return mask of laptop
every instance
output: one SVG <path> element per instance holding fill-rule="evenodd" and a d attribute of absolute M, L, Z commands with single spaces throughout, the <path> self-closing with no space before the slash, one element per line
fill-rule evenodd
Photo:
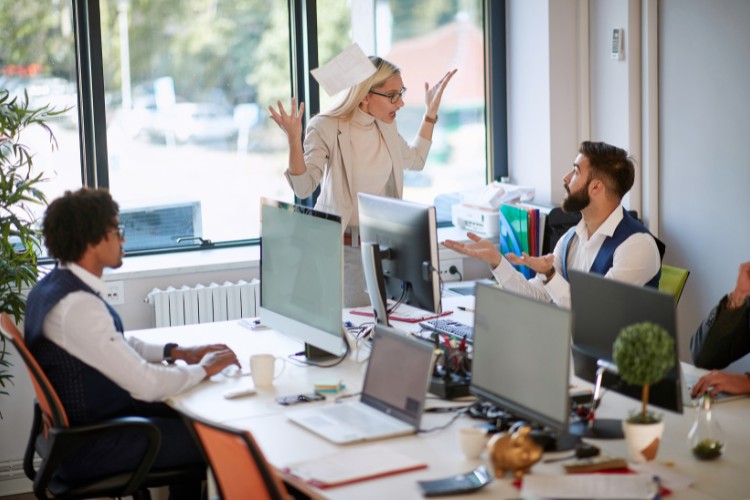
<path fill-rule="evenodd" d="M 418 341 L 395 329 L 377 324 L 375 328 L 371 351 L 360 400 L 288 412 L 289 420 L 334 443 L 341 444 L 374 440 L 416 433 L 420 424 L 433 367 L 433 345 Z"/>

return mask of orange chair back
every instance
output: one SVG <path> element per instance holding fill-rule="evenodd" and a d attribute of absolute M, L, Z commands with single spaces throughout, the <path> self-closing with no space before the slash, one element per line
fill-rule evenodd
<path fill-rule="evenodd" d="M 269 465 L 251 434 L 249 433 L 190 418 L 191 423 L 210 465 L 223 500 L 239 500 L 250 498 L 261 500 L 274 500 L 288 497 L 285 487 L 273 468 Z"/>
<path fill-rule="evenodd" d="M 21 357 L 28 372 L 34 387 L 37 399 L 43 415 L 45 438 L 49 429 L 54 427 L 61 428 L 69 428 L 69 421 L 67 415 L 56 391 L 27 347 L 23 337 L 9 314 L 2 312 L 0 316 L 0 331 L 13 345 Z"/>

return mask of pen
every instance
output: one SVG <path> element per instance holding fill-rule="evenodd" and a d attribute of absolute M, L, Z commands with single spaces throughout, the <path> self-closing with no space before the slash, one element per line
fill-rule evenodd
<path fill-rule="evenodd" d="M 470 312 L 474 312 L 474 310 L 475 309 L 462 306 L 458 306 L 458 309 L 462 311 Z"/>

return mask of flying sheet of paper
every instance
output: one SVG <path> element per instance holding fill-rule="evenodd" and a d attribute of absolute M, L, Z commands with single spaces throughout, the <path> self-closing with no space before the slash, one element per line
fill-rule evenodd
<path fill-rule="evenodd" d="M 359 83 L 372 75 L 377 70 L 356 42 L 336 56 L 327 63 L 311 71 L 312 76 L 314 77 L 329 96 L 333 96 L 343 90 Z"/>

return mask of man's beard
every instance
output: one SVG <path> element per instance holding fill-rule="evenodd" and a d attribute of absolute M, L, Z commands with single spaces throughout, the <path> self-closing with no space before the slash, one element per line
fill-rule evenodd
<path fill-rule="evenodd" d="M 588 191 L 590 180 L 582 188 L 575 192 L 570 192 L 566 186 L 568 194 L 564 199 L 562 203 L 562 208 L 564 212 L 572 213 L 573 212 L 579 212 L 584 209 L 589 205 L 591 200 Z"/>

